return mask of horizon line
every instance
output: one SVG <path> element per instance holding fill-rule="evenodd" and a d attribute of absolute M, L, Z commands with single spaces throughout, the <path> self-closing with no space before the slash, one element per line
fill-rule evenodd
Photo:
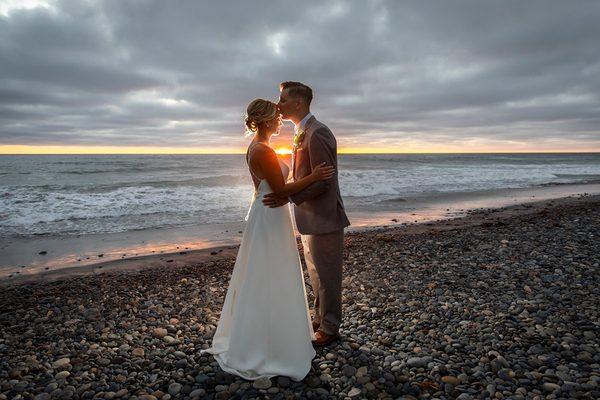
<path fill-rule="evenodd" d="M 581 146 L 567 146 L 563 148 L 556 146 L 528 146 L 523 143 L 518 144 L 491 146 L 478 145 L 464 146 L 422 145 L 408 144 L 404 146 L 357 146 L 340 144 L 337 148 L 337 154 L 500 154 L 539 154 L 562 153 L 593 153 L 600 152 L 600 145 L 591 142 L 587 147 Z M 0 144 L 0 155 L 89 155 L 93 154 L 102 155 L 114 155 L 119 154 L 136 155 L 154 155 L 162 154 L 169 155 L 218 154 L 222 155 L 231 154 L 245 154 L 247 148 L 235 146 L 198 147 L 140 146 L 113 146 L 89 145 L 85 146 L 35 145 L 7 145 Z M 286 143 L 272 143 L 272 147 L 278 154 L 290 154 L 292 150 L 291 146 Z"/>
<path fill-rule="evenodd" d="M 473 151 L 425 152 L 399 152 L 395 151 L 385 152 L 374 152 L 342 151 L 338 151 L 337 154 L 359 155 L 388 155 L 392 154 L 407 155 L 431 155 L 438 154 L 442 155 L 453 154 L 600 154 L 600 150 L 582 151 L 577 150 L 565 151 L 553 151 Z M 186 153 L 176 152 L 170 153 L 166 152 L 162 153 L 154 153 L 150 152 L 146 153 L 110 153 L 105 153 L 0 153 L 0 156 L 13 156 L 36 155 L 42 156 L 51 155 L 75 155 L 79 156 L 84 155 L 242 155 L 246 152 L 192 152 Z M 285 155 L 290 153 L 283 153 Z"/>

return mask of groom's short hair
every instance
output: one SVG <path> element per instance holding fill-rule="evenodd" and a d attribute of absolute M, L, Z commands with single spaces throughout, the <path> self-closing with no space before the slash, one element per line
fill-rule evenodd
<path fill-rule="evenodd" d="M 290 96 L 296 98 L 301 98 L 305 101 L 307 105 L 311 105 L 310 104 L 313 98 L 313 93 L 311 88 L 303 83 L 291 81 L 287 81 L 280 84 L 280 91 L 287 89 Z"/>

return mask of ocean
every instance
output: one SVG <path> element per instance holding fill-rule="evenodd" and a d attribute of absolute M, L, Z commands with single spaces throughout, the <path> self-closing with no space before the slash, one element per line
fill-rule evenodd
<path fill-rule="evenodd" d="M 242 155 L 44 155 L 14 156 L 0 156 L 0 237 L 66 236 L 135 231 L 243 221 L 254 190 Z M 600 183 L 600 153 L 584 154 L 444 154 L 412 155 L 405 154 L 357 155 L 339 155 L 339 176 L 342 195 L 349 212 L 392 209 L 402 202 L 447 193 L 466 193 L 506 188 L 516 188 L 573 183 Z"/>

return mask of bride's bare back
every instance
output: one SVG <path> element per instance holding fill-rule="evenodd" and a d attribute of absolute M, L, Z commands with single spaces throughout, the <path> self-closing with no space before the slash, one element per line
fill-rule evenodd
<path fill-rule="evenodd" d="M 266 144 L 258 141 L 254 141 L 249 146 L 247 151 L 246 158 L 250 173 L 256 190 L 263 179 L 267 181 L 270 187 L 276 195 L 285 198 L 292 194 L 297 193 L 312 183 L 319 180 L 326 180 L 332 177 L 334 173 L 334 168 L 323 164 L 316 167 L 311 174 L 295 182 L 286 183 L 279 164 L 279 160 L 275 151 Z"/>
<path fill-rule="evenodd" d="M 265 175 L 262 171 L 260 158 L 268 156 L 268 150 L 272 150 L 269 146 L 261 142 L 253 141 L 249 146 L 246 153 L 246 160 L 248 167 L 250 173 L 256 190 L 261 180 L 265 179 Z"/>

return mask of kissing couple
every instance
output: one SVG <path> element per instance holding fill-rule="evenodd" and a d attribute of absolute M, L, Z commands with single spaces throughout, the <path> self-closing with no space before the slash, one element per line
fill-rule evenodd
<path fill-rule="evenodd" d="M 248 132 L 254 135 L 246 154 L 246 160 L 255 191 L 217 328 L 210 348 L 201 352 L 212 354 L 223 370 L 249 380 L 285 375 L 299 382 L 309 373 L 315 353 L 313 346 L 325 346 L 338 339 L 342 315 L 341 292 L 344 239 L 344 228 L 350 225 L 339 190 L 337 168 L 337 146 L 335 138 L 327 126 L 317 120 L 309 111 L 313 93 L 311 88 L 299 82 L 283 82 L 280 86 L 279 104 L 258 98 L 248 105 L 245 121 Z M 289 168 L 269 145 L 271 136 L 279 134 L 283 119 L 295 124 L 292 160 L 292 177 L 288 182 Z M 314 316 L 311 322 L 301 264 L 288 202 L 293 210 L 296 226 L 301 235 L 305 258 L 314 296 Z"/>

